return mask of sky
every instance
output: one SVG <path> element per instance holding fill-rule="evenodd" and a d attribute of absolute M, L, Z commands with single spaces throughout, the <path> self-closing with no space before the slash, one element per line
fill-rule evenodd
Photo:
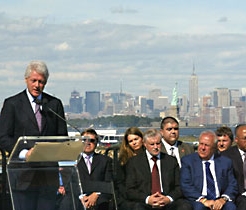
<path fill-rule="evenodd" d="M 86 91 L 117 92 L 121 90 L 134 96 L 141 95 L 146 97 L 151 89 L 161 89 L 164 96 L 172 97 L 172 91 L 176 83 L 179 97 L 184 94 L 189 95 L 189 79 L 194 69 L 199 81 L 199 96 L 209 94 L 214 88 L 223 87 L 239 89 L 246 86 L 246 1 L 242 0 L 157 0 L 153 1 L 149 0 L 102 0 L 75 0 L 71 1 L 65 0 L 1 0 L 0 7 L 0 107 L 6 98 L 15 94 L 25 89 L 24 73 L 26 67 L 31 60 L 42 60 L 46 62 L 50 75 L 45 91 L 61 99 L 64 105 L 68 105 L 71 92 L 76 89 L 83 97 Z"/>

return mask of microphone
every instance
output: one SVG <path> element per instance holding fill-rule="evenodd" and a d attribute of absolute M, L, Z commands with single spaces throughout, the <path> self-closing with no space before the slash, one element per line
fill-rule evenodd
<path fill-rule="evenodd" d="M 42 105 L 42 101 L 40 99 L 36 98 L 34 101 L 36 104 L 41 105 Z M 46 98 L 46 100 L 47 100 L 47 99 Z"/>
<path fill-rule="evenodd" d="M 83 136 L 81 136 L 81 131 L 76 127 L 70 123 L 68 123 L 68 121 L 57 113 L 52 109 L 51 108 L 47 106 L 48 111 L 49 111 L 59 118 L 60 119 L 67 123 L 68 125 L 77 131 L 78 131 L 81 138 L 82 142 L 85 142 L 85 137 Z M 81 153 L 78 159 L 79 161 L 82 157 L 82 153 Z M 84 152 L 85 147 L 84 145 L 83 152 Z M 46 100 L 47 102 L 47 99 Z"/>
<path fill-rule="evenodd" d="M 65 118 L 61 116 L 51 108 L 46 104 L 48 104 L 48 100 L 47 98 L 43 98 L 42 102 L 43 112 L 50 112 L 52 113 L 67 124 L 78 132 L 79 132 L 80 137 L 82 137 L 83 140 L 83 136 L 81 136 L 81 132 L 77 127 L 68 122 Z M 82 155 L 81 153 L 78 159 L 79 160 L 81 159 Z"/>

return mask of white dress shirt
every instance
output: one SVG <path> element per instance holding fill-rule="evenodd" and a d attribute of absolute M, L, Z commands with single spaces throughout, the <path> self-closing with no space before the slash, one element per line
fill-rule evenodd
<path fill-rule="evenodd" d="M 166 149 L 167 153 L 167 154 L 171 155 L 171 151 L 172 152 L 171 148 L 174 148 L 173 151 L 178 163 L 180 168 L 181 168 L 181 162 L 179 152 L 177 145 L 177 140 L 176 143 L 173 145 L 171 145 L 167 143 L 163 138 L 162 141 Z"/>

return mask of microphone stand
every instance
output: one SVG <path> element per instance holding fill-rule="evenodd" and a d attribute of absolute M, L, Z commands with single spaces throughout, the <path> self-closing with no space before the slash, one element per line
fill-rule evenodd
<path fill-rule="evenodd" d="M 74 129 L 79 132 L 80 136 L 81 135 L 81 131 L 76 127 L 74 126 L 65 119 L 62 117 L 57 113 L 49 107 L 48 106 L 48 110 L 58 117 L 59 118 L 64 121 L 70 126 Z"/>

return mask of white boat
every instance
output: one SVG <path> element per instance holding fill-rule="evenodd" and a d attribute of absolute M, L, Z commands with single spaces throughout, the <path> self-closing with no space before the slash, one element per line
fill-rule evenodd
<path fill-rule="evenodd" d="M 116 135 L 117 131 L 116 129 L 96 129 L 96 131 L 100 138 L 99 139 L 99 146 L 100 144 L 107 147 L 113 145 L 113 144 L 117 144 L 121 142 L 124 135 L 122 134 L 117 134 Z M 81 135 L 77 132 L 68 132 L 68 135 L 73 137 L 74 136 Z"/>
<path fill-rule="evenodd" d="M 101 136 L 101 138 L 100 143 L 103 144 L 107 144 L 105 145 L 110 144 L 110 145 L 112 144 L 116 144 L 121 142 L 124 135 L 120 134 L 119 135 L 115 134 L 114 135 L 108 134 Z"/>
<path fill-rule="evenodd" d="M 100 137 L 104 136 L 105 135 L 116 135 L 117 130 L 115 129 L 97 129 L 95 130 Z M 68 131 L 68 135 L 74 137 L 72 136 L 77 136 L 81 134 L 77 131 Z"/>
<path fill-rule="evenodd" d="M 108 135 L 116 135 L 117 131 L 116 129 L 96 129 L 97 134 L 101 136 Z"/>

